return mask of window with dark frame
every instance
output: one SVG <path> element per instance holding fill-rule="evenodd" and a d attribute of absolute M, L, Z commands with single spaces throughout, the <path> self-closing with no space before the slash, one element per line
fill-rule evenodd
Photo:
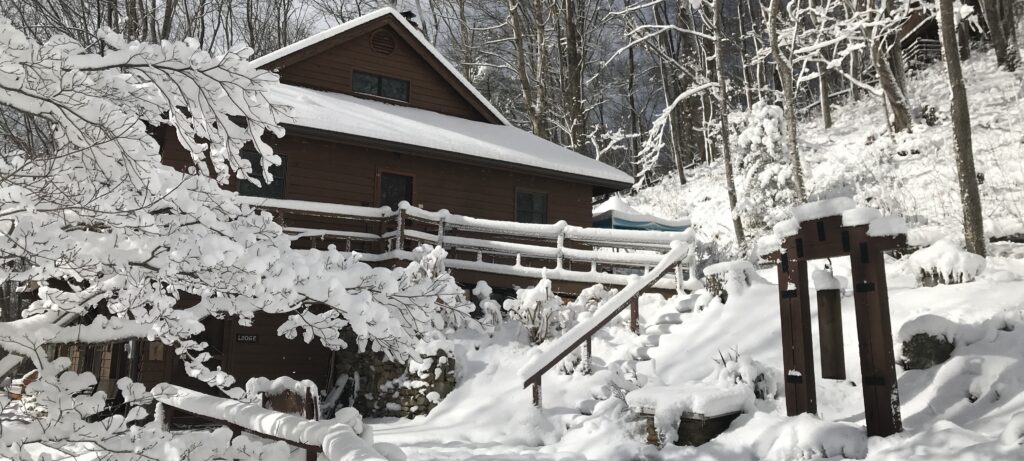
<path fill-rule="evenodd" d="M 515 216 L 516 222 L 527 223 L 548 223 L 548 195 L 546 192 L 523 190 L 516 190 Z"/>
<path fill-rule="evenodd" d="M 281 159 L 281 164 L 277 166 L 271 166 L 270 171 L 273 176 L 273 182 L 260 186 L 252 183 L 247 180 L 239 180 L 238 191 L 239 195 L 267 198 L 284 199 L 285 193 L 287 156 L 281 154 L 277 154 Z M 260 155 L 255 152 L 250 151 L 242 153 L 242 158 L 248 160 L 252 166 L 252 177 L 262 182 L 263 172 L 260 162 Z"/>
<path fill-rule="evenodd" d="M 399 101 L 408 102 L 409 98 L 409 83 L 408 81 L 365 72 L 359 71 L 353 71 L 352 78 L 352 88 L 354 92 Z"/>
<path fill-rule="evenodd" d="M 413 202 L 413 176 L 383 172 L 380 174 L 379 189 L 380 206 L 387 206 L 396 209 L 401 201 Z"/>

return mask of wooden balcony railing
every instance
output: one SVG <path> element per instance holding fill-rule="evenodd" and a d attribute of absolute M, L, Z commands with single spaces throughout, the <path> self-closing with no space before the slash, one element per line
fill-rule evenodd
<path fill-rule="evenodd" d="M 692 239 L 688 234 L 685 239 L 675 242 L 672 248 L 653 269 L 643 276 L 636 278 L 599 307 L 592 317 L 569 330 L 551 344 L 544 352 L 527 363 L 519 372 L 520 377 L 524 379 L 523 388 L 533 385 L 533 402 L 538 407 L 542 406 L 541 384 L 543 374 L 555 366 L 576 348 L 583 346 L 583 359 L 589 361 L 591 354 L 591 337 L 620 313 L 628 304 L 631 308 L 630 329 L 635 334 L 639 334 L 638 315 L 638 300 L 640 295 L 654 284 L 662 275 L 690 259 L 692 252 Z"/>
<path fill-rule="evenodd" d="M 411 259 L 414 246 L 424 243 L 443 247 L 450 253 L 445 265 L 451 269 L 534 279 L 545 277 L 553 281 L 586 284 L 600 283 L 624 288 L 635 274 L 645 274 L 662 261 L 672 242 L 687 239 L 687 232 L 632 231 L 571 226 L 562 221 L 552 224 L 535 224 L 483 219 L 452 214 L 444 210 L 434 212 L 421 209 L 403 202 L 397 210 L 302 201 L 240 197 L 243 203 L 272 211 L 290 234 L 312 241 L 313 246 L 337 245 L 339 249 L 360 251 L 365 262 L 382 262 Z M 662 292 L 680 291 L 687 267 L 677 265 L 674 272 L 665 270 L 650 286 Z"/>

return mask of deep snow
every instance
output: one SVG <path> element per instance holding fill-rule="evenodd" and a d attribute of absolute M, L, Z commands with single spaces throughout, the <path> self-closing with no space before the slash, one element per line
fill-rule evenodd
<path fill-rule="evenodd" d="M 866 438 L 864 427 L 855 315 L 849 290 L 843 298 L 844 340 L 848 381 L 818 380 L 819 416 L 785 417 L 784 398 L 757 402 L 756 411 L 742 415 L 724 435 L 699 448 L 670 446 L 660 450 L 645 445 L 629 413 L 617 398 L 600 401 L 592 416 L 580 416 L 579 402 L 620 394 L 610 382 L 629 388 L 614 371 L 631 358 L 629 351 L 641 338 L 629 333 L 622 316 L 594 339 L 594 374 L 545 374 L 543 411 L 535 409 L 515 370 L 541 352 L 527 344 L 524 331 L 513 322 L 505 322 L 491 338 L 464 333 L 455 343 L 459 385 L 431 414 L 412 420 L 376 421 L 373 425 L 376 439 L 402 446 L 412 459 L 702 459 L 706 460 L 843 458 L 850 457 L 885 460 L 925 460 L 984 459 L 999 460 L 1024 458 L 1024 447 L 1001 441 L 1017 437 L 1011 418 L 1024 412 L 1024 277 L 1024 248 L 1003 244 L 1000 252 L 1011 257 L 990 257 L 987 270 L 974 282 L 920 289 L 906 262 L 890 260 L 887 266 L 894 334 L 898 339 L 903 325 L 957 338 L 952 360 L 927 370 L 898 371 L 905 432 L 888 438 Z M 714 301 L 702 311 L 682 315 L 683 320 L 650 351 L 656 373 L 651 382 L 679 385 L 705 379 L 719 368 L 714 361 L 724 352 L 737 352 L 782 372 L 780 328 L 774 270 L 759 271 L 766 280 L 724 304 Z M 675 301 L 645 295 L 641 311 L 644 326 Z M 833 259 L 833 270 L 838 279 L 849 278 L 849 263 Z M 929 315 L 945 319 L 940 322 L 923 322 Z M 825 261 L 815 261 L 810 270 L 821 269 Z"/>

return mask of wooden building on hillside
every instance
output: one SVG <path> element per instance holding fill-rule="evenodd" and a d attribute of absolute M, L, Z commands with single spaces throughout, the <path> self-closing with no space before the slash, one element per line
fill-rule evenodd
<path fill-rule="evenodd" d="M 284 123 L 287 135 L 271 144 L 284 161 L 272 184 L 259 188 L 246 184 L 239 189 L 241 194 L 283 199 L 367 206 L 395 206 L 402 200 L 428 210 L 448 209 L 453 214 L 508 221 L 550 223 L 562 220 L 581 226 L 590 226 L 592 196 L 631 187 L 633 178 L 621 171 L 512 126 L 406 19 L 393 9 L 382 9 L 328 30 L 254 60 L 253 64 L 278 73 L 282 84 L 272 88 L 271 102 L 291 106 L 293 120 Z M 185 169 L 191 160 L 177 142 L 165 142 L 163 152 L 166 164 Z"/>

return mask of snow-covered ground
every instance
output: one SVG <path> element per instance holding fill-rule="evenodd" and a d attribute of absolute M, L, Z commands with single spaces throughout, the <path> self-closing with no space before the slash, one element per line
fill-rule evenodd
<path fill-rule="evenodd" d="M 525 331 L 513 323 L 504 323 L 492 337 L 467 335 L 457 339 L 458 388 L 429 415 L 412 420 L 379 421 L 373 426 L 379 440 L 403 446 L 412 460 L 445 459 L 698 459 L 702 460 L 864 458 L 878 460 L 1024 460 L 1024 244 L 994 243 L 978 279 L 964 284 L 919 287 L 908 259 L 886 261 L 893 331 L 899 358 L 903 339 L 922 331 L 945 336 L 956 345 L 952 359 L 926 370 L 897 370 L 905 432 L 886 438 L 866 438 L 853 298 L 847 289 L 842 304 L 847 381 L 817 379 L 818 416 L 786 417 L 784 397 L 760 402 L 737 419 L 726 433 L 701 447 L 647 447 L 632 414 L 622 401 L 634 366 L 643 381 L 673 386 L 704 380 L 721 369 L 715 360 L 731 353 L 755 360 L 782 374 L 779 309 L 774 269 L 759 271 L 765 280 L 723 304 L 715 301 L 700 311 L 682 314 L 682 323 L 669 326 L 657 346 L 646 352 L 653 360 L 637 365 L 631 354 L 640 342 L 620 321 L 606 328 L 594 339 L 594 374 L 549 372 L 544 378 L 544 410 L 536 410 L 516 371 L 547 346 L 529 347 Z M 826 131 L 813 116 L 800 126 L 801 152 L 809 193 L 814 200 L 848 194 L 858 202 L 908 219 L 912 244 L 927 244 L 942 238 L 962 241 L 949 118 L 948 87 L 940 65 L 913 74 L 908 85 L 916 120 L 912 132 L 894 136 L 886 131 L 881 101 L 873 97 L 832 109 L 837 124 Z M 1024 110 L 1021 75 L 997 70 L 992 55 L 978 52 L 963 68 L 971 105 L 975 152 L 981 183 L 986 232 L 997 237 L 1024 233 Z M 625 200 L 640 210 L 667 218 L 691 218 L 701 243 L 730 247 L 733 236 L 720 162 L 688 171 L 688 184 L 682 187 L 673 175 Z M 683 302 L 646 296 L 640 308 L 646 324 Z M 848 261 L 832 260 L 835 275 L 849 279 Z M 929 106 L 934 108 L 936 124 L 924 123 Z M 812 262 L 812 271 L 826 262 Z"/>
<path fill-rule="evenodd" d="M 401 445 L 412 460 L 467 459 L 700 459 L 704 460 L 845 458 L 852 457 L 885 460 L 1024 459 L 1024 447 L 1013 437 L 1011 419 L 1024 420 L 1024 329 L 1024 247 L 1000 243 L 993 258 L 977 281 L 920 289 L 904 261 L 890 260 L 887 266 L 894 334 L 898 337 L 902 326 L 948 334 L 956 345 L 952 359 L 928 370 L 898 371 L 905 432 L 891 437 L 869 439 L 865 436 L 855 317 L 850 292 L 843 297 L 844 341 L 848 381 L 817 380 L 819 417 L 786 418 L 784 399 L 759 401 L 755 411 L 742 415 L 725 434 L 699 448 L 670 446 L 660 450 L 643 444 L 638 428 L 613 389 L 622 377 L 612 371 L 630 359 L 629 349 L 639 340 L 625 327 L 625 318 L 605 329 L 595 338 L 595 371 L 592 375 L 549 372 L 544 381 L 544 410 L 533 408 L 529 390 L 523 389 L 516 371 L 540 350 L 529 345 L 524 331 L 514 323 L 506 323 L 491 337 L 467 334 L 455 341 L 460 385 L 429 415 L 412 420 L 376 421 L 373 431 L 377 440 Z M 658 380 L 670 385 L 702 380 L 716 370 L 719 353 L 738 352 L 781 372 L 782 364 L 778 301 L 773 269 L 759 272 L 769 282 L 755 286 L 723 305 L 715 301 L 702 311 L 689 313 L 650 352 Z M 645 296 L 641 315 L 648 324 L 660 310 L 677 301 Z M 589 417 L 580 414 L 579 403 L 596 397 L 614 397 L 600 402 Z M 849 278 L 849 265 L 836 259 L 835 274 Z M 923 318 L 931 314 L 947 321 Z"/>

